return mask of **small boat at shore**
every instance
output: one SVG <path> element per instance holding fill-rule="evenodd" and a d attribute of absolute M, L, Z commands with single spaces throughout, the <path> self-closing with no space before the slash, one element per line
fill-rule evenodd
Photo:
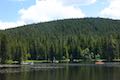
<path fill-rule="evenodd" d="M 97 64 L 103 64 L 105 63 L 101 60 L 98 60 L 94 63 Z"/>

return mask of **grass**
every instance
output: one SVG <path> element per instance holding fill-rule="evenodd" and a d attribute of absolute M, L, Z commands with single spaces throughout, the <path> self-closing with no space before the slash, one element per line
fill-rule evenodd
<path fill-rule="evenodd" d="M 27 60 L 23 62 L 37 62 L 41 63 L 50 62 L 49 60 Z"/>

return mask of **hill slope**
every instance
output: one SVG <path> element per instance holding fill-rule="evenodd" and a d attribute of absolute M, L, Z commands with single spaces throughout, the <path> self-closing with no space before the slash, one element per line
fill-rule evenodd
<path fill-rule="evenodd" d="M 119 59 L 120 57 L 120 22 L 119 20 L 115 20 L 98 18 L 85 18 L 81 19 L 70 19 L 54 21 L 42 23 L 32 24 L 19 27 L 11 29 L 7 29 L 3 31 L 2 30 L 0 36 L 1 40 L 1 46 L 0 57 L 5 56 L 5 60 L 4 58 L 2 63 L 6 63 L 4 61 L 11 60 L 15 61 L 15 60 L 20 62 L 23 60 L 31 59 L 36 60 L 42 59 L 47 60 L 49 59 L 52 60 L 55 58 L 60 60 L 63 59 L 70 59 L 71 61 L 74 59 L 82 59 L 86 60 L 89 59 L 94 58 L 97 56 L 95 55 L 100 55 L 100 58 L 106 59 L 110 61 L 111 60 L 115 58 Z M 4 52 L 4 56 L 3 54 Z"/>
<path fill-rule="evenodd" d="M 91 33 L 95 33 L 102 34 L 102 32 L 105 32 L 105 34 L 116 32 L 119 32 L 120 30 L 120 21 L 118 20 L 105 19 L 99 18 L 85 18 L 81 19 L 71 19 L 61 20 L 48 22 L 35 24 L 27 25 L 20 27 L 12 29 L 5 30 L 10 33 L 12 32 L 13 34 L 15 33 L 20 34 L 24 33 L 22 34 L 28 34 L 26 33 L 30 34 L 31 32 L 31 34 L 35 33 L 39 34 L 37 33 L 45 33 L 45 34 L 49 33 L 53 33 L 55 34 L 60 33 L 60 34 L 62 33 L 67 34 L 65 33 L 70 34 L 72 33 L 70 32 L 78 33 L 87 34 Z"/>

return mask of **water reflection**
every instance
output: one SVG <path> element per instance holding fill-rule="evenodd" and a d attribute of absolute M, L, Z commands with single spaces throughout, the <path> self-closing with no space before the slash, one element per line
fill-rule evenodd
<path fill-rule="evenodd" d="M 55 68 L 41 69 L 37 70 L 39 69 L 35 70 L 37 69 L 32 69 L 29 67 L 25 67 L 21 68 L 21 71 L 16 73 L 0 73 L 0 80 L 120 80 L 120 75 L 119 77 L 120 71 L 120 67 L 112 66 L 111 67 L 107 66 L 103 65 L 105 66 L 97 65 L 98 66 L 94 65 L 78 65 L 74 64 L 70 65 L 66 65 L 60 64 L 62 65 L 57 65 L 57 67 L 60 66 L 60 67 L 62 66 L 63 68 Z"/>
<path fill-rule="evenodd" d="M 0 72 L 0 80 L 6 80 L 6 78 L 5 74 L 1 74 Z"/>

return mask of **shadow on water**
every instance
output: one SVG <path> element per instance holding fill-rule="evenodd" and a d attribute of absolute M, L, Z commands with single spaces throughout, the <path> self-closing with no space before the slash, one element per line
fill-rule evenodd
<path fill-rule="evenodd" d="M 28 65 L 24 66 L 20 68 L 18 68 L 18 72 L 8 73 L 10 72 L 0 73 L 0 80 L 120 80 L 120 75 L 119 77 L 120 71 L 120 65 L 118 63 L 112 64 L 114 63 L 109 63 L 101 65 L 89 64 L 78 64 L 74 63 L 76 64 L 44 64 Z M 13 69 L 12 71 L 14 71 Z"/>

